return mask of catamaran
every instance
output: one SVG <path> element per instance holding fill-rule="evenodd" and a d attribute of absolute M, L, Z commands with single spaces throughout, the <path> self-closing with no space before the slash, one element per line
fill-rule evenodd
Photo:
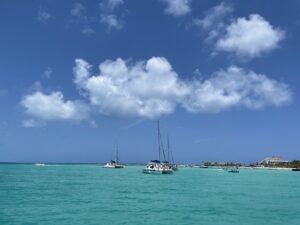
<path fill-rule="evenodd" d="M 124 166 L 123 165 L 119 163 L 118 150 L 118 144 L 116 147 L 115 156 L 115 160 L 112 160 L 104 165 L 104 168 L 124 168 Z"/>
<path fill-rule="evenodd" d="M 172 166 L 166 161 L 161 162 L 160 160 L 161 158 L 161 150 L 162 150 L 163 151 L 164 159 L 165 157 L 164 151 L 163 148 L 161 149 L 162 143 L 161 138 L 159 126 L 159 120 L 157 124 L 158 132 L 158 160 L 152 160 L 144 167 L 143 172 L 143 173 L 148 174 L 172 174 L 173 172 Z"/>

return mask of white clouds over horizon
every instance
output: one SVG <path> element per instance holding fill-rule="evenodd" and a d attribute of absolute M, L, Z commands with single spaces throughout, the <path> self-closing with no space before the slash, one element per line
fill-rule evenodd
<path fill-rule="evenodd" d="M 175 16 L 182 16 L 187 14 L 191 12 L 191 1 L 193 0 L 159 0 L 162 2 L 166 4 L 165 13 L 168 14 Z"/>
<path fill-rule="evenodd" d="M 221 70 L 215 73 L 208 79 L 201 81 L 194 81 L 192 84 L 192 94 L 188 96 L 183 104 L 186 109 L 191 112 L 206 112 L 217 113 L 235 107 L 244 107 L 250 109 L 261 109 L 270 106 L 281 106 L 289 103 L 292 99 L 292 94 L 288 86 L 284 83 L 269 78 L 263 74 L 258 74 L 252 71 L 247 71 L 239 67 L 232 66 L 225 70 Z"/>
<path fill-rule="evenodd" d="M 91 65 L 82 59 L 77 59 L 74 69 L 74 81 L 77 86 L 88 98 L 91 104 L 100 114 L 119 116 L 134 116 L 148 118 L 153 118 L 173 113 L 179 105 L 191 112 L 197 113 L 201 112 L 210 113 L 215 113 L 235 107 L 243 107 L 251 109 L 261 109 L 268 106 L 280 106 L 289 103 L 292 98 L 291 92 L 286 84 L 269 78 L 265 75 L 245 70 L 236 66 L 232 66 L 225 70 L 221 70 L 215 73 L 208 79 L 204 80 L 194 79 L 189 81 L 180 79 L 178 75 L 173 69 L 168 60 L 162 57 L 153 57 L 146 61 L 139 61 L 133 64 L 124 60 L 119 58 L 115 61 L 107 60 L 99 64 L 100 75 L 91 75 Z"/>
<path fill-rule="evenodd" d="M 107 60 L 103 62 L 99 65 L 100 74 L 96 76 L 92 76 L 89 71 L 91 67 L 87 62 L 81 59 L 76 59 L 76 65 L 74 69 L 75 83 L 79 88 L 87 93 L 90 102 L 96 109 L 99 112 L 106 115 L 111 115 L 124 117 L 129 116 L 133 116 L 149 118 L 153 118 L 173 113 L 177 104 L 176 101 L 185 95 L 186 90 L 178 80 L 178 76 L 173 70 L 169 62 L 165 58 L 153 57 L 147 61 L 140 61 L 132 65 L 128 65 L 123 59 L 119 58 L 115 61 Z"/>
<path fill-rule="evenodd" d="M 286 83 L 271 79 L 264 74 L 260 74 L 233 65 L 224 70 L 220 70 L 214 73 L 208 79 L 194 78 L 189 80 L 181 79 L 167 59 L 163 57 L 152 57 L 145 61 L 126 61 L 120 58 L 113 60 L 105 60 L 99 64 L 99 74 L 92 75 L 92 65 L 82 59 L 76 59 L 73 70 L 74 76 L 74 82 L 83 100 L 64 100 L 63 92 L 55 91 L 45 94 L 41 89 L 33 90 L 31 94 L 23 96 L 21 103 L 28 118 L 22 122 L 24 127 L 44 126 L 48 121 L 74 121 L 89 120 L 90 111 L 101 115 L 120 117 L 132 117 L 152 119 L 171 114 L 175 112 L 176 108 L 180 107 L 192 113 L 215 113 L 236 108 L 244 108 L 256 110 L 271 106 L 279 107 L 292 102 L 292 93 Z"/>

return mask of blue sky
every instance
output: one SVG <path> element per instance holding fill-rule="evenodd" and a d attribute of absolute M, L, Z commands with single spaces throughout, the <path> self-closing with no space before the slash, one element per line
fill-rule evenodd
<path fill-rule="evenodd" d="M 27 162 L 104 162 L 110 159 L 115 143 L 119 143 L 121 160 L 125 162 L 145 162 L 156 157 L 156 120 L 160 118 L 163 137 L 169 134 L 174 155 L 176 161 L 198 163 L 204 161 L 238 161 L 247 162 L 258 161 L 267 156 L 278 155 L 290 160 L 300 158 L 299 143 L 300 106 L 298 101 L 300 80 L 299 73 L 300 43 L 300 1 L 272 1 L 272 8 L 268 1 L 235 1 L 155 0 L 151 1 L 129 0 L 67 1 L 4 1 L 0 3 L 1 26 L 0 77 L 0 161 Z"/>

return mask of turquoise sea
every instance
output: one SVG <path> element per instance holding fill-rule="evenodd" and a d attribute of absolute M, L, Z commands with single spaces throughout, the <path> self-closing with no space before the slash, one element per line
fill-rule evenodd
<path fill-rule="evenodd" d="M 42 167 L 26 164 L 0 164 L 0 225 L 36 224 L 47 225 L 53 224 L 64 225 L 86 225 L 90 224 L 97 225 L 134 224 L 157 225 L 161 224 L 212 225 L 300 225 L 300 172 L 264 170 L 241 169 L 239 174 L 232 174 L 225 171 L 215 169 L 181 168 L 172 175 L 148 175 L 142 173 L 142 166 L 128 166 L 123 169 L 105 169 L 98 165 L 51 165 Z"/>

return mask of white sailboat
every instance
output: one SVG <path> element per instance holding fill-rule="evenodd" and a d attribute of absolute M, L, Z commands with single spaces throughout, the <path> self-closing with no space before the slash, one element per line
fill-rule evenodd
<path fill-rule="evenodd" d="M 115 156 L 115 160 L 112 160 L 104 165 L 104 168 L 124 168 L 124 165 L 120 164 L 119 160 L 118 151 L 118 144 L 116 147 Z"/>
<path fill-rule="evenodd" d="M 152 160 L 144 167 L 143 172 L 143 173 L 148 174 L 172 174 L 173 172 L 173 170 L 169 163 L 166 161 L 162 162 L 160 161 L 161 151 L 161 138 L 159 126 L 159 120 L 158 123 L 158 160 Z M 164 157 L 165 156 L 164 154 L 164 150 L 163 153 Z"/>

